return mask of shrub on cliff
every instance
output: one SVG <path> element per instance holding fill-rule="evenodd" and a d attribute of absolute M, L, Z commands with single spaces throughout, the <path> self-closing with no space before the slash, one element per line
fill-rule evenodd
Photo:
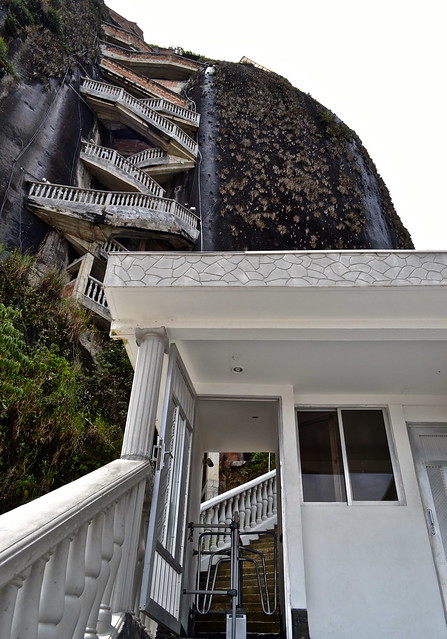
<path fill-rule="evenodd" d="M 55 272 L 37 275 L 34 258 L 4 251 L 0 257 L 0 511 L 6 511 L 62 485 L 110 461 L 119 455 L 132 376 L 132 371 L 121 344 L 109 341 L 96 333 L 89 316 L 74 300 L 60 297 L 62 282 Z M 84 349 L 78 339 L 87 332 L 97 341 L 95 359 Z"/>

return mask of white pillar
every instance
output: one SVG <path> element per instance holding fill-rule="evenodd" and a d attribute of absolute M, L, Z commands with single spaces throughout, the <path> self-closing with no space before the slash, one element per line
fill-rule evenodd
<path fill-rule="evenodd" d="M 168 341 L 165 329 L 136 329 L 135 333 L 139 347 L 132 388 L 121 455 L 122 458 L 146 460 L 150 459 L 161 380 L 164 353 L 168 348 Z M 119 566 L 111 604 L 112 610 L 116 612 L 133 610 L 134 605 L 133 596 L 135 571 L 145 497 L 145 485 L 141 484 L 134 488 L 127 504 L 125 522 L 125 536 L 122 548 L 122 558 Z"/>
<path fill-rule="evenodd" d="M 167 352 L 168 342 L 166 331 L 162 329 L 136 329 L 136 335 L 139 347 L 130 400 L 121 454 L 121 458 L 132 459 L 149 459 L 154 433 L 155 421 L 162 371 L 164 353 Z"/>

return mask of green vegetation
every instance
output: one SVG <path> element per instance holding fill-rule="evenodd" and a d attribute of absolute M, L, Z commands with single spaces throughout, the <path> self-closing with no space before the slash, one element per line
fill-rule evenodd
<path fill-rule="evenodd" d="M 15 252 L 8 254 L 3 250 L 0 258 L 0 511 L 6 511 L 71 481 L 119 456 L 132 375 L 131 368 L 121 344 L 108 340 L 96 331 L 89 316 L 73 299 L 61 297 L 62 281 L 57 273 L 49 271 L 42 275 L 37 272 L 35 258 Z M 81 343 L 87 339 L 94 347 L 94 359 Z"/>
<path fill-rule="evenodd" d="M 4 74 L 10 74 L 14 75 L 15 71 L 13 66 L 8 58 L 8 47 L 3 37 L 0 37 L 0 78 Z"/>

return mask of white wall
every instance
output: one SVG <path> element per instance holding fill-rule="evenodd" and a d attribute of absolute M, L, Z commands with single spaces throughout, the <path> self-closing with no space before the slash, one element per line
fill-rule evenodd
<path fill-rule="evenodd" d="M 447 635 L 446 623 L 426 526 L 408 437 L 406 420 L 410 415 L 429 422 L 435 416 L 447 420 L 447 406 L 432 405 L 404 407 L 393 398 L 356 398 L 338 397 L 332 405 L 388 405 L 394 443 L 398 458 L 405 499 L 404 505 L 348 506 L 344 504 L 322 505 L 303 504 L 302 512 L 306 587 L 311 639 L 419 639 L 426 636 L 436 639 L 445 639 Z M 298 397 L 298 402 L 303 405 L 317 405 L 317 398 Z"/>

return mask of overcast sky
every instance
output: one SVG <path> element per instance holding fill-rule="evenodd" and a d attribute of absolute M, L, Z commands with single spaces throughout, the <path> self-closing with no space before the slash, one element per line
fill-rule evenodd
<path fill-rule="evenodd" d="M 447 71 L 447 0 L 441 0 L 330 0 L 226 0 L 221 3 L 185 0 L 106 0 L 106 4 L 143 28 L 146 42 L 163 46 L 176 46 L 217 59 L 236 61 L 245 56 L 287 78 L 293 85 L 312 96 L 335 113 L 359 135 L 388 187 L 398 214 L 410 232 L 417 249 L 447 249 Z"/>

